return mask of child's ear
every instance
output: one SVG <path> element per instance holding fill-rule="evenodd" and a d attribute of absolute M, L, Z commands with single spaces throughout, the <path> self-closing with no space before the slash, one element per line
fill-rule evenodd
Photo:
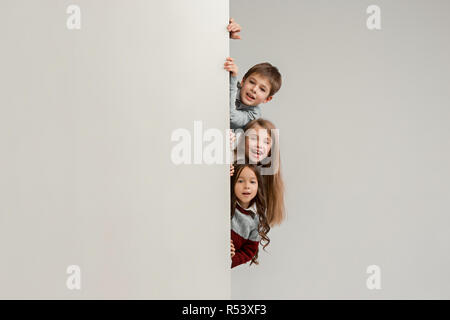
<path fill-rule="evenodd" d="M 263 103 L 266 103 L 272 100 L 273 96 L 269 96 L 270 97 L 266 98 L 266 101 L 265 99 Z"/>

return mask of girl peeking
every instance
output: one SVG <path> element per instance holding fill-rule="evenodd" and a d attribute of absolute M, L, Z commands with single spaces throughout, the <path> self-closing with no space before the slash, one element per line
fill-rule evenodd
<path fill-rule="evenodd" d="M 270 120 L 259 118 L 248 123 L 244 129 L 245 135 L 242 134 L 235 147 L 234 142 L 237 137 L 232 133 L 231 135 L 232 149 L 234 149 L 234 157 L 237 163 L 245 163 L 256 164 L 257 168 L 262 174 L 262 183 L 265 199 L 267 221 L 271 227 L 281 224 L 285 218 L 284 193 L 284 183 L 282 178 L 280 158 L 279 139 L 279 134 L 274 124 Z M 275 172 L 268 174 L 264 174 L 263 170 L 271 167 L 276 168 Z M 230 165 L 230 175 L 234 175 L 234 165 Z"/>
<path fill-rule="evenodd" d="M 232 264 L 231 268 L 248 262 L 258 264 L 258 252 L 259 242 L 263 246 L 263 250 L 269 244 L 270 240 L 267 235 L 270 229 L 266 214 L 266 204 L 261 176 L 257 167 L 251 164 L 239 164 L 234 166 L 234 173 L 231 179 L 231 253 Z"/>

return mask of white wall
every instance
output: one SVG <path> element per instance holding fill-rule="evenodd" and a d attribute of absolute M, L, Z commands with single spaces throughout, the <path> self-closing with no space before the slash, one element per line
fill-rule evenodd
<path fill-rule="evenodd" d="M 175 166 L 171 161 L 171 132 L 179 127 L 193 131 L 193 120 L 203 120 L 205 128 L 225 129 L 228 125 L 228 74 L 221 68 L 228 53 L 228 0 L 167 1 L 123 0 L 28 1 L 4 0 L 0 4 L 0 160 L 0 253 L 0 298 L 64 298 L 227 299 L 230 294 L 229 263 L 229 192 L 228 167 L 224 165 L 193 165 Z M 68 265 L 80 265 L 82 285 L 81 291 L 69 291 L 66 286 Z M 81 9 L 81 29 L 69 31 L 66 26 L 68 4 L 77 4 Z"/>

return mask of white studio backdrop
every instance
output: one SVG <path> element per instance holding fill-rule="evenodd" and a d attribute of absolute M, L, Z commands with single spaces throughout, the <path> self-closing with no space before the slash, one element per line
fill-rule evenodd
<path fill-rule="evenodd" d="M 0 246 L 0 298 L 81 299 L 101 298 L 150 299 L 226 299 L 230 297 L 229 246 L 229 186 L 227 165 L 176 165 L 171 161 L 172 131 L 184 127 L 192 133 L 194 121 L 203 121 L 203 127 L 224 130 L 228 127 L 228 75 L 222 67 L 228 53 L 228 0 L 163 1 L 125 0 L 23 1 L 2 0 L 0 4 Z M 74 265 L 81 269 L 81 289 L 69 290 L 67 268 Z M 78 25 L 68 19 L 74 11 L 66 11 L 71 4 L 80 9 L 80 28 L 68 28 Z"/>

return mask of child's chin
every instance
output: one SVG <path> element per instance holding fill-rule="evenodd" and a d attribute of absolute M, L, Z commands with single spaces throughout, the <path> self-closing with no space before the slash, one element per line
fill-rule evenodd
<path fill-rule="evenodd" d="M 257 164 L 259 161 L 260 160 L 254 157 L 250 156 L 249 158 L 250 164 Z"/>
<path fill-rule="evenodd" d="M 246 105 L 250 106 L 254 106 L 255 102 L 254 104 L 254 101 L 252 101 L 245 97 L 243 100 Z"/>

